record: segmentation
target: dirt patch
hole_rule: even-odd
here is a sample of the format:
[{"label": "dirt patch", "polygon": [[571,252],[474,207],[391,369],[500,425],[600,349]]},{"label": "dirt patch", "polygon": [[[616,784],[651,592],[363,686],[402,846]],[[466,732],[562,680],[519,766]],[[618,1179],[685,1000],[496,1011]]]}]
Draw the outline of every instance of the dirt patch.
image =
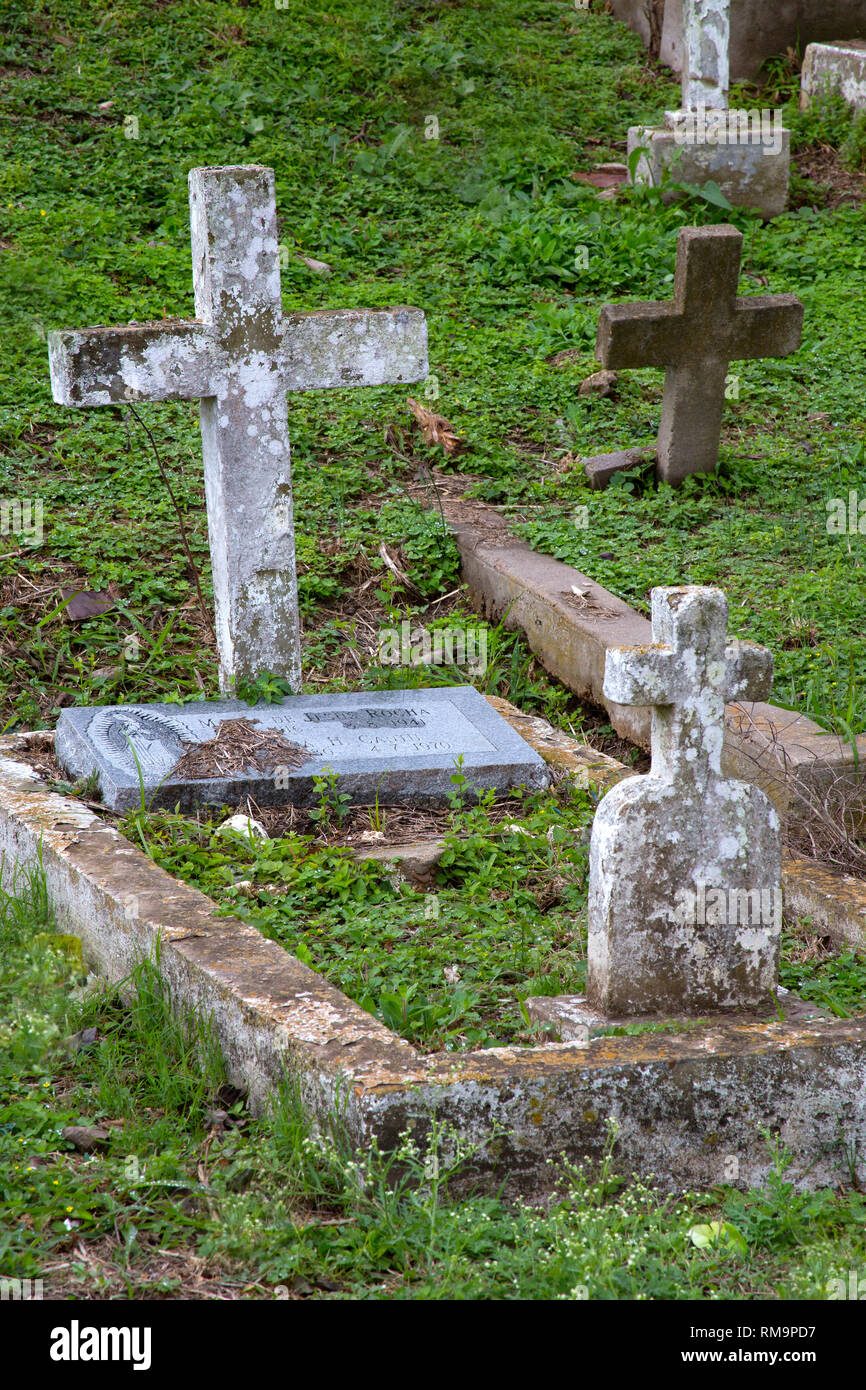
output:
[{"label": "dirt patch", "polygon": [[287,740],[277,731],[258,728],[246,718],[236,718],[220,722],[215,738],[204,742],[185,742],[183,755],[170,773],[170,779],[196,780],[227,776],[252,771],[270,773],[278,766],[298,768],[314,757],[308,750]]},{"label": "dirt patch", "polygon": [[[241,811],[246,814],[249,810],[264,827],[271,838],[278,838],[289,834],[314,835],[334,847],[345,846],[351,848],[397,846],[422,840],[438,839],[448,833],[452,825],[452,812],[448,807],[424,809],[405,804],[357,806],[349,809],[342,821],[320,822],[311,820],[310,809],[294,806],[260,807],[250,797]],[[494,802],[489,811],[489,817],[493,825],[520,818],[520,804],[512,797],[502,797]]]},{"label": "dirt patch", "polygon": [[[810,147],[795,156],[794,163],[800,176],[811,181],[820,190],[822,207],[833,208],[841,205],[862,203],[866,197],[866,176],[848,169],[842,164],[838,151],[829,146],[820,145]],[[805,190],[791,198],[791,208],[815,202]]]}]

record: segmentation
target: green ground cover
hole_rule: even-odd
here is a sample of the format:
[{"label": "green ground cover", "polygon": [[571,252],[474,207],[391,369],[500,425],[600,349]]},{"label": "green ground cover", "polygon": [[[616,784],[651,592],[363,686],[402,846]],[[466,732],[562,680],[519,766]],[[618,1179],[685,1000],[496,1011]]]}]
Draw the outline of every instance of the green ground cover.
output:
[{"label": "green ground cover", "polygon": [[[456,786],[445,851],[436,869],[435,891],[423,893],[375,862],[355,862],[352,848],[342,848],[319,836],[292,834],[271,840],[220,831],[215,823],[198,824],[177,815],[128,816],[125,833],[142,843],[164,869],[201,888],[234,915],[251,922],[400,1034],[429,1051],[538,1040],[520,1003],[529,994],[581,993],[585,982],[586,896],[589,830],[594,806],[587,793],[565,790],[512,799],[513,814],[490,816],[491,798],[478,807],[463,806]],[[381,820],[387,834],[388,812]]]},{"label": "green ground cover", "polygon": [[[588,846],[594,798],[565,784],[548,792],[513,797],[507,814],[488,797],[478,806],[464,806],[459,782],[454,789],[449,826],[441,829],[446,846],[430,889],[422,891],[376,862],[355,860],[356,845],[340,844],[333,792],[319,779],[323,818],[318,833],[293,833],[272,839],[221,830],[219,818],[197,821],[174,814],[137,812],[126,817],[124,832],[173,875],[203,890],[231,915],[247,921],[278,942],[396,1032],[427,1052],[543,1041],[543,1030],[531,1024],[523,1002],[528,996],[582,993],[585,989]],[[807,923],[789,922],[784,936],[780,983],[793,993],[842,1018],[866,1012],[866,956],[822,946]],[[388,811],[375,822],[387,835]]]},{"label": "green ground cover", "polygon": [[[675,99],[672,75],[647,63],[637,38],[604,14],[518,0],[467,6],[420,3],[288,7],[125,3],[111,8],[65,0],[28,8],[1,4],[5,123],[0,181],[0,497],[42,500],[45,538],[33,548],[11,532],[0,538],[1,728],[51,723],[60,703],[191,696],[215,689],[214,653],[163,477],[141,424],[118,407],[78,413],[51,404],[43,333],[51,327],[192,313],[185,172],[196,163],[264,162],[276,168],[286,309],[411,301],[428,312],[439,409],[468,442],[458,466],[475,476],[481,497],[534,509],[525,531],[535,544],[577,564],[641,609],[653,582],[721,582],[731,595],[732,631],[768,642],[777,661],[776,698],[848,730],[864,728],[861,536],[827,534],[827,499],[866,489],[862,436],[864,355],[858,293],[866,258],[862,200],[842,205],[795,173],[791,213],[768,225],[700,199],[665,210],[653,195],[601,200],[571,174],[620,153],[628,124],[653,119]],[[669,295],[678,225],[731,218],[746,234],[742,292],[796,291],[807,305],[804,346],[791,360],[738,366],[739,398],[728,402],[719,477],[691,483],[678,494],[639,486],[590,497],[573,455],[652,441],[659,411],[659,374],[626,373],[616,400],[577,398],[578,383],[592,368],[597,307],[608,299]],[[404,390],[385,389],[301,395],[291,405],[307,677],[329,677],[334,649],[361,642],[342,608],[362,577],[381,571],[380,540],[399,552],[424,600],[390,591],[394,617],[413,616],[455,584],[456,552],[435,521],[405,496],[405,483],[441,455],[408,429]],[[210,599],[196,405],[139,406],[172,483]],[[833,104],[807,116],[795,111],[792,71],[779,64],[762,102],[783,102],[798,152],[839,150],[850,169],[863,168],[865,128]],[[115,607],[103,617],[72,623],[61,606],[61,586],[81,583],[114,593]],[[328,262],[331,276],[310,272],[295,252]],[[589,505],[587,529],[572,524],[577,505]]]},{"label": "green ground cover", "polygon": [[[276,168],[286,310],[409,302],[428,312],[439,409],[467,443],[455,466],[473,476],[475,494],[509,509],[535,546],[573,562],[641,609],[654,582],[721,582],[731,595],[731,631],[768,642],[777,661],[776,698],[849,732],[866,728],[860,534],[827,533],[827,499],[866,491],[859,291],[865,260],[862,200],[844,204],[795,174],[791,213],[768,226],[700,198],[666,210],[651,193],[601,201],[571,173],[621,155],[627,125],[656,118],[677,96],[671,75],[648,64],[636,38],[609,18],[562,3],[299,5],[40,3],[23,10],[0,0],[4,117],[0,204],[0,499],[39,499],[45,508],[42,544],[0,534],[0,729],[52,725],[62,704],[193,697],[216,692],[215,653],[181,538],[181,516],[207,603],[211,599],[197,407],[182,405],[73,412],[51,404],[44,333],[48,328],[192,314],[186,175],[191,165],[261,161]],[[793,1193],[781,1153],[766,1191],[719,1190],[670,1202],[607,1171],[596,1180],[562,1169],[562,1198],[547,1211],[448,1197],[424,1155],[408,1155],[411,1180],[393,1192],[375,1154],[355,1168],[340,1145],[311,1137],[290,1094],[265,1122],[226,1094],[219,1061],[203,1033],[197,1050],[171,1025],[156,977],[143,967],[137,1004],[87,984],[38,887],[0,905],[0,1149],[4,1156],[3,1275],[48,1273],[60,1289],[174,1296],[493,1297],[827,1297],[828,1281],[864,1264],[862,1196]],[[381,1018],[423,1046],[460,1048],[533,1038],[519,1007],[523,994],[581,987],[588,798],[559,791],[513,805],[523,836],[484,809],[454,808],[451,843],[431,899],[353,862],[323,835],[252,845],[167,815],[128,825],[156,859],[290,947]],[[410,427],[403,389],[302,395],[290,402],[306,673],[312,689],[415,683],[453,674],[379,668],[361,620],[476,623],[466,608],[430,607],[458,585],[457,552],[436,517],[408,497],[406,487],[448,462]],[[592,370],[597,308],[609,299],[669,295],[679,225],[729,219],[746,234],[742,293],[796,291],[807,305],[804,347],[789,361],[738,366],[739,398],[728,402],[719,476],[660,492],[637,478],[590,496],[575,455],[653,442],[661,378],[641,371],[623,375],[616,399],[578,398],[578,383]],[[809,954],[795,929],[786,944],[781,983],[845,1015],[866,1008],[863,958]],[[494,630],[484,688],[579,727],[580,715],[513,638]],[[772,77],[801,155],[821,149],[853,171],[864,168],[863,127],[832,103],[805,117],[795,111],[789,69]],[[112,611],[80,623],[67,618],[60,589],[82,585],[112,592]],[[95,1156],[76,1156],[58,1134],[66,1123],[112,1121],[110,1143]],[[713,1218],[730,1221],[741,1238],[698,1249],[688,1230]],[[382,569],[383,540],[420,591],[413,598]],[[72,1055],[62,1039],[95,1027],[96,1044]],[[329,277],[310,271],[294,253],[328,262]]]},{"label": "green ground cover", "polygon": [[[729,1186],[667,1199],[651,1186],[616,1173],[616,1130],[609,1131],[609,1158],[594,1175],[557,1158],[558,1192],[549,1206],[452,1194],[453,1181],[472,1156],[458,1153],[453,1137],[437,1129],[432,1150],[420,1151],[406,1135],[401,1152],[402,1176],[376,1153],[353,1159],[335,1122],[332,1135],[311,1134],[290,1091],[279,1094],[268,1117],[253,1119],[226,1081],[205,1020],[187,1037],[173,1020],[157,974],[145,965],[136,972],[135,997],[85,978],[74,939],[58,936],[39,875],[0,896],[0,1264],[3,1278],[43,1279],[45,1298],[612,1299],[826,1299],[848,1289],[851,1270],[862,1280],[866,1256],[866,1199],[855,1191],[796,1192],[786,1178],[787,1156],[768,1139],[774,1168],[766,1189],[741,1191]],[[61,1132],[72,1125],[100,1126],[107,1137],[94,1152],[79,1153]]]}]

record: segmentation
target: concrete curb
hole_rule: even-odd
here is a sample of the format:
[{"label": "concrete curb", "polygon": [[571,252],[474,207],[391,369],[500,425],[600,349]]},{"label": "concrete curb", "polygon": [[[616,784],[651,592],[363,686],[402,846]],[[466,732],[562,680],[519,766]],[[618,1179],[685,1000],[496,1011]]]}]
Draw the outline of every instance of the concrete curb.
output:
[{"label": "concrete curb", "polygon": [[[511,536],[501,515],[488,504],[443,499],[443,511],[453,531],[461,557],[463,577],[478,610],[492,620],[520,630],[548,672],[583,699],[606,709],[616,732],[648,751],[650,744],[650,709],[618,705],[606,699],[602,690],[606,652],[610,647],[640,645],[652,641],[650,621],[575,568],[532,550],[529,545]],[[866,763],[866,735],[857,738],[858,759],[844,739],[826,733],[807,716],[763,702],[744,702],[726,707],[725,773],[758,783],[784,813],[801,790],[820,796],[837,777],[860,778]]]},{"label": "concrete curb", "polygon": [[839,872],[831,866],[811,860],[790,858],[783,861],[783,900],[785,911],[790,915],[808,923],[816,934],[828,936],[836,949],[866,952],[866,882]]},{"label": "concrete curb", "polygon": [[[554,1182],[558,1155],[597,1160],[604,1150],[609,1115],[621,1125],[616,1160],[623,1172],[655,1173],[665,1190],[704,1186],[728,1179],[733,1155],[741,1183],[761,1183],[773,1165],[760,1131],[772,1128],[793,1152],[791,1179],[809,1188],[849,1180],[854,1169],[866,1180],[866,1020],[815,1021],[795,1026],[728,1017],[684,1034],[602,1037],[583,1044],[564,1043],[425,1056],[393,1034],[280,947],[237,919],[221,917],[207,896],[175,880],[81,802],[48,791],[33,770],[11,756],[27,747],[26,734],[0,738],[0,849],[3,885],[10,888],[16,871],[41,861],[60,928],[81,936],[86,958],[111,980],[124,979],[138,960],[154,956],[180,1011],[210,1020],[233,1082],[248,1087],[252,1109],[263,1111],[270,1093],[289,1074],[298,1079],[307,1107],[324,1122],[338,1110],[353,1143],[389,1146],[408,1128],[423,1142],[434,1114],[477,1148],[464,1176],[467,1183],[504,1184],[507,1191],[544,1191]],[[599,786],[626,775],[626,769],[499,700],[491,702],[554,764]]]}]

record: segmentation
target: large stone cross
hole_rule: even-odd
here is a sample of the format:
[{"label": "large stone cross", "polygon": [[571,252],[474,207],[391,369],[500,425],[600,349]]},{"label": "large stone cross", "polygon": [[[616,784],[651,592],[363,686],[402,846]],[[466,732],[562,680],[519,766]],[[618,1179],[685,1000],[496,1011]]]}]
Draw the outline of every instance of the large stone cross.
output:
[{"label": "large stone cross", "polygon": [[766,649],[748,642],[726,642],[727,600],[720,589],[685,586],[652,590],[653,643],[644,647],[613,649],[606,654],[604,697],[621,705],[652,705],[652,772],[619,782],[599,803],[591,835],[587,991],[588,1004],[606,1015],[693,1014],[767,1004],[777,983],[781,919],[781,858],[779,818],[760,788],[722,775],[725,702],[767,698],[772,680],[772,656]]},{"label": "large stone cross", "polygon": [[[743,235],[731,225],[681,228],[678,236],[673,301],[627,303],[604,306],[599,317],[596,355],[606,368],[664,367],[666,371],[657,448],[657,473],[661,480],[676,484],[692,473],[712,471],[716,468],[729,362],[786,356],[798,348],[801,338],[804,307],[795,295],[737,297]],[[603,485],[617,466],[628,466],[627,456],[607,455],[593,461],[586,469],[592,481]]]},{"label": "large stone cross", "polygon": [[221,687],[227,691],[235,677],[269,670],[283,675],[296,690],[300,684],[300,645],[286,392],[416,381],[427,375],[426,321],[419,309],[345,310],[282,315],[274,172],[263,166],[193,168],[189,182],[196,319],[55,332],[49,338],[52,389],[56,402],[80,407],[133,401],[200,400],[205,482]]},{"label": "large stone cross", "polygon": [[713,109],[725,109],[728,104],[730,20],[730,0],[683,0],[682,103],[684,111],[695,111],[700,106]]}]

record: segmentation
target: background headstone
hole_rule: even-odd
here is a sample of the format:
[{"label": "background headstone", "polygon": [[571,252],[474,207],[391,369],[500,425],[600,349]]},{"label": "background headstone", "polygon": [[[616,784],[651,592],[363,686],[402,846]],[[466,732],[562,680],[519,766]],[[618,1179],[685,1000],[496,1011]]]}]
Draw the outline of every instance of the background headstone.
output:
[{"label": "background headstone", "polygon": [[[667,175],[672,183],[691,187],[714,183],[732,205],[750,208],[769,218],[781,214],[787,203],[790,161],[790,133],[782,127],[781,112],[738,112],[728,120],[730,20],[731,0],[682,0],[681,110],[667,113],[663,127],[632,127],[628,133],[628,160],[634,183],[663,184]],[[668,200],[680,195],[674,187],[663,194]]]},{"label": "background headstone", "polygon": [[[664,367],[666,371],[657,449],[657,472],[660,480],[676,484],[692,473],[714,471],[717,461],[729,362],[788,355],[800,346],[804,307],[795,295],[737,297],[743,235],[731,225],[681,228],[678,237],[673,301],[628,303],[604,306],[599,317],[596,354],[606,368]],[[584,468],[593,485],[604,486],[616,468],[634,466],[633,450],[622,454],[598,456],[587,461]]]}]

